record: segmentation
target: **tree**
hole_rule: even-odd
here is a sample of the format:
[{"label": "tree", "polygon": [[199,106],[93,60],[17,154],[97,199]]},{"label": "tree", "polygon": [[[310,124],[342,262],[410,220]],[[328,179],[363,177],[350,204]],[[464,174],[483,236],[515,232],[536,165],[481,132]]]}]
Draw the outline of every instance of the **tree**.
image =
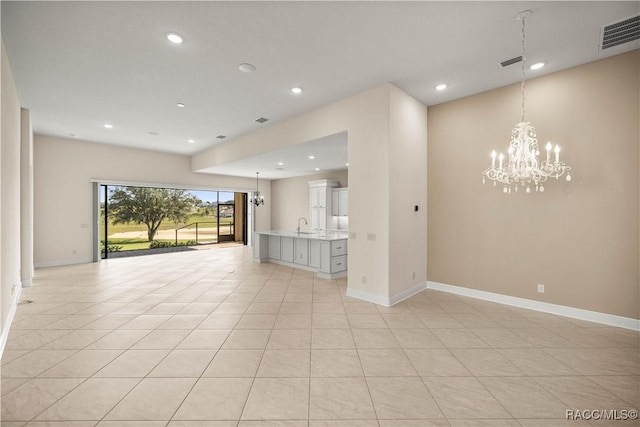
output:
[{"label": "tree", "polygon": [[152,241],[163,220],[172,220],[177,224],[187,220],[196,201],[195,197],[184,190],[140,187],[115,187],[109,198],[109,215],[112,219],[114,224],[127,223],[145,224],[147,226],[148,240]]}]

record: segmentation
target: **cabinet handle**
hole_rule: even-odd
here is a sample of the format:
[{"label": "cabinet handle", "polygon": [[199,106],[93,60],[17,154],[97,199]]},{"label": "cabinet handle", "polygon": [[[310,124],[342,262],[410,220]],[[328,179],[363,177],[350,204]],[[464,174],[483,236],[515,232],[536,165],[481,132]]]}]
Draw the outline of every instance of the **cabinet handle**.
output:
[{"label": "cabinet handle", "polygon": [[339,266],[343,264],[342,263],[338,263],[335,265]]},{"label": "cabinet handle", "polygon": [[341,248],[343,247],[340,246],[336,247],[336,249],[343,249]]}]

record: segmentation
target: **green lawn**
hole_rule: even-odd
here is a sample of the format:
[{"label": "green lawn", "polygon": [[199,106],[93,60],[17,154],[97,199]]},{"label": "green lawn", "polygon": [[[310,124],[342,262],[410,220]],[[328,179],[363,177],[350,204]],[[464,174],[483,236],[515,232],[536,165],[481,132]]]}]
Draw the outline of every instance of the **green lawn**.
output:
[{"label": "green lawn", "polygon": [[[207,222],[206,227],[215,227],[217,217],[210,215],[193,214],[185,223],[177,224],[169,220],[164,220],[158,230],[174,229],[198,222],[204,227]],[[149,249],[149,242],[143,238],[120,238],[108,237],[108,242],[109,246],[121,246],[120,251],[136,250],[141,249]],[[108,229],[109,236],[111,236],[116,233],[139,231],[147,232],[147,228],[145,224],[136,224],[132,223],[126,224],[114,224],[109,220]],[[233,218],[224,217],[220,219],[220,226],[229,224],[233,222]],[[100,226],[100,239],[104,242],[104,228]],[[186,240],[179,239],[178,242],[185,242]],[[155,239],[159,241],[164,239]],[[175,240],[169,240],[172,242]]]},{"label": "green lawn", "polygon": [[[196,222],[216,222],[217,217],[210,215],[207,216],[203,215],[192,215],[187,221],[187,222],[176,225],[173,221],[167,220],[163,221],[159,229],[161,230],[172,229]],[[126,224],[114,224],[109,220],[108,229],[109,235],[122,232],[137,231],[146,231],[147,229],[144,224],[136,224],[132,223]],[[232,218],[220,218],[220,225],[232,222]]]},{"label": "green lawn", "polygon": [[[145,239],[125,238],[111,238],[107,241],[110,247],[114,246],[118,246],[120,247],[119,251],[129,251],[134,250],[149,249],[150,242]],[[178,240],[178,244],[187,242],[190,240]],[[158,241],[166,241],[168,240],[156,239]],[[169,240],[169,242],[174,243],[174,240]]]}]

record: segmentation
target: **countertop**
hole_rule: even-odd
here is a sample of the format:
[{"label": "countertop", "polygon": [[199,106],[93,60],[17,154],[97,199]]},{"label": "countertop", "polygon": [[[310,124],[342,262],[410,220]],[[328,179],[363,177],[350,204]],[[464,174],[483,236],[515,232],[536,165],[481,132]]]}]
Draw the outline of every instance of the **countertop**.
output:
[{"label": "countertop", "polygon": [[348,231],[333,231],[311,232],[307,232],[303,231],[299,233],[295,231],[275,230],[270,230],[268,231],[258,231],[254,233],[256,234],[269,235],[287,237],[301,238],[313,240],[317,240],[330,241],[348,239]]}]

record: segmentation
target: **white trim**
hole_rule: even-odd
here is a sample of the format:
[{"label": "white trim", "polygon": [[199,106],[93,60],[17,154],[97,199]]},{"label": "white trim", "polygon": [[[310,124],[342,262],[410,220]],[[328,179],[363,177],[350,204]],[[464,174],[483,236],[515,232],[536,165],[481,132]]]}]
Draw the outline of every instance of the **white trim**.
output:
[{"label": "white trim", "polygon": [[[240,187],[208,187],[199,185],[185,184],[173,184],[154,182],[124,181],[108,179],[99,179],[93,178],[89,180],[92,183],[98,183],[99,185],[118,186],[148,187],[153,188],[179,189],[201,191],[237,192],[241,192],[248,193],[254,191],[250,188]],[[252,183],[254,178],[238,177],[237,178],[251,180]],[[265,179],[265,181],[270,181],[272,180]],[[196,171],[195,173],[200,173]]]},{"label": "white trim", "polygon": [[35,265],[36,268],[54,267],[78,264],[92,263],[94,259],[90,258],[83,258],[79,259],[74,259],[58,260],[52,261],[36,262]]},{"label": "white trim", "polygon": [[260,260],[257,262],[264,263],[272,263],[289,267],[303,270],[312,272],[316,272],[319,270],[316,268],[291,262],[273,259],[269,258],[265,259],[254,258],[254,260]]},{"label": "white trim", "polygon": [[14,293],[13,298],[9,312],[2,329],[2,333],[0,336],[0,358],[2,357],[8,338],[9,333],[11,325],[13,321],[17,308],[17,304],[19,300],[22,291],[22,287],[17,287]]},{"label": "white trim", "polygon": [[414,286],[393,296],[389,298],[389,307],[411,297],[416,294],[426,289],[427,289],[427,282],[425,281]]},{"label": "white trim", "polygon": [[386,297],[351,288],[347,288],[346,295],[355,298],[387,307],[394,305],[426,289],[427,287],[427,282],[423,282],[414,286],[391,297]]},{"label": "white trim", "polygon": [[378,295],[359,290],[351,288],[347,288],[346,294],[347,296],[374,303],[380,305],[388,307],[389,305],[389,299]]},{"label": "white trim", "polygon": [[317,276],[324,279],[333,280],[338,278],[345,277],[348,275],[348,271],[346,270],[334,273],[328,273],[317,270]]},{"label": "white trim", "polygon": [[32,285],[32,279],[26,279],[28,280],[23,280],[21,281],[21,285],[24,289],[26,287],[31,287]]},{"label": "white trim", "polygon": [[427,281],[427,288],[459,295],[532,310],[597,323],[638,331],[640,331],[640,319],[636,319],[571,307],[511,296],[451,285],[431,281]]}]

